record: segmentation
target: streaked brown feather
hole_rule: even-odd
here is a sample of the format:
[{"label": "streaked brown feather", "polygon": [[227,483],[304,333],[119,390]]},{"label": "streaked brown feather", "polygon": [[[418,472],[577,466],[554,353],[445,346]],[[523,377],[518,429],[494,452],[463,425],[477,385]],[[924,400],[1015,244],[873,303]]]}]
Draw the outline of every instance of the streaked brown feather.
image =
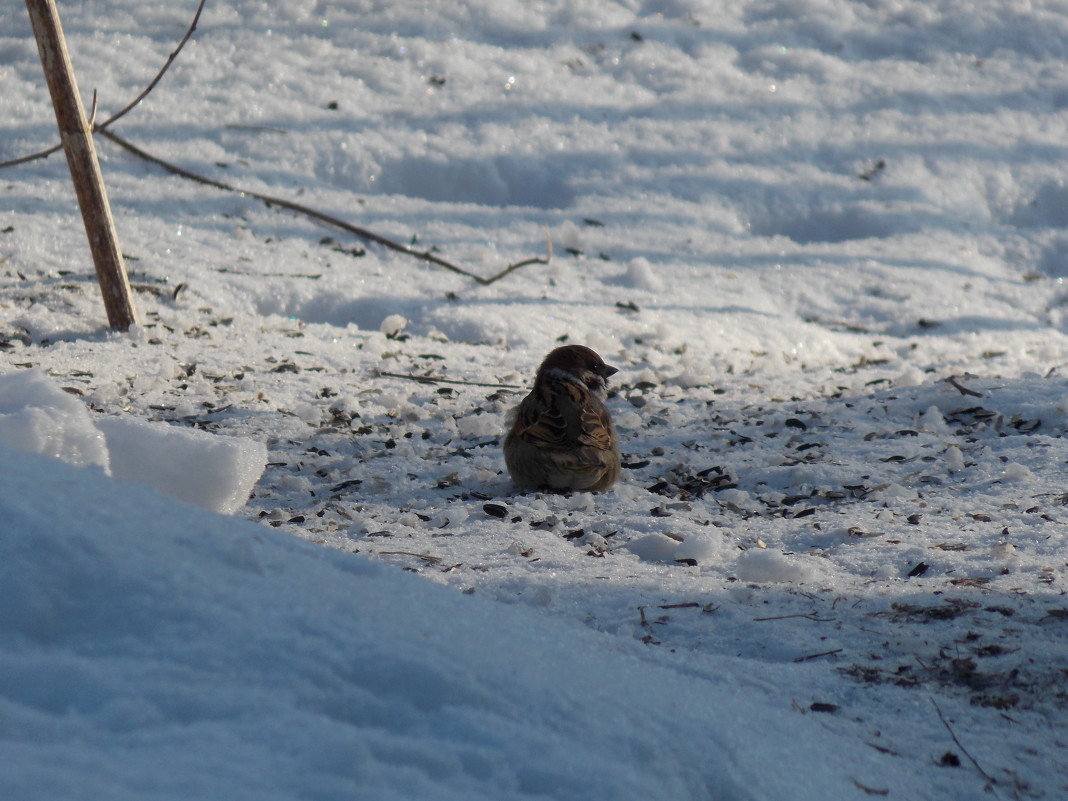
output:
[{"label": "streaked brown feather", "polygon": [[618,477],[620,458],[610,414],[602,401],[606,377],[617,371],[603,363],[594,352],[580,346],[570,346],[552,352],[543,363],[537,375],[534,387],[519,405],[513,426],[505,442],[505,456],[509,471],[516,483],[560,489],[602,490],[609,488]]}]

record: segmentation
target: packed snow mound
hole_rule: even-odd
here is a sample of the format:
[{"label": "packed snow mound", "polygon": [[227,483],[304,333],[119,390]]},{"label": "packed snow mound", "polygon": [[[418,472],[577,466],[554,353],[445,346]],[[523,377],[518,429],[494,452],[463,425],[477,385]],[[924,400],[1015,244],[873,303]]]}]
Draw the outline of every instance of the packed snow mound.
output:
[{"label": "packed snow mound", "polygon": [[23,372],[0,376],[0,443],[16,450],[50,456],[77,466],[94,465],[108,471],[109,465],[108,451],[103,433],[93,426],[90,412],[83,403],[61,389],[40,370],[33,369]]},{"label": "packed snow mound", "polygon": [[71,392],[65,391],[42,371],[34,369],[0,376],[0,444],[25,452],[46,455],[76,466],[93,466],[118,479],[146,484],[174,497],[229,515],[244,506],[254,485],[262,474],[268,457],[265,444],[255,440],[225,436],[127,417],[94,415]]},{"label": "packed snow mound", "polygon": [[743,581],[762,583],[790,582],[799,584],[814,581],[818,576],[817,571],[800,557],[786,554],[776,550],[755,548],[746,551],[738,557],[736,573],[738,578]]},{"label": "packed snow mound", "polygon": [[651,663],[643,647],[529,610],[456,593],[358,556],[315,546],[249,522],[219,516],[132,485],[123,488],[101,475],[28,453],[17,461],[9,451],[0,460],[0,671],[0,782],[10,798],[213,799],[351,798],[518,799],[813,799],[853,797],[848,775],[862,776],[889,758],[860,743],[828,745],[829,733],[814,718],[788,714],[784,701],[769,701],[761,688]]},{"label": "packed snow mound", "polygon": [[[797,784],[746,786],[759,798],[1068,799],[1068,635],[1068,355],[1068,113],[1062,55],[1068,45],[1068,4],[1011,0],[542,2],[326,3],[210,3],[171,69],[122,123],[124,137],[147,153],[211,181],[280,198],[282,205],[181,178],[101,138],[98,148],[142,323],[124,334],[108,330],[64,158],[24,161],[5,170],[0,218],[0,374],[42,370],[68,397],[14,406],[4,435],[83,464],[84,474],[118,473],[118,437],[104,437],[96,412],[265,443],[270,459],[239,515],[267,530],[328,548],[399,568],[471,600],[488,598],[597,633],[642,662],[625,662],[521,616],[502,617],[474,645],[487,668],[462,660],[420,668],[433,697],[448,691],[444,670],[463,688],[451,719],[350,675],[358,621],[431,596],[386,591],[382,603],[323,578],[324,590],[271,563],[298,553],[221,533],[232,549],[154,549],[138,569],[98,544],[112,541],[110,519],[52,510],[66,483],[51,473],[32,503],[43,524],[78,529],[61,555],[81,566],[66,581],[36,553],[26,563],[53,591],[7,610],[47,637],[68,619],[101,636],[100,653],[41,645],[21,687],[0,698],[0,766],[17,770],[45,739],[26,717],[64,715],[62,736],[5,798],[93,798],[389,797],[374,780],[413,766],[403,798],[490,794],[505,801],[536,791],[553,743],[583,755],[586,776],[632,768],[659,799],[734,759],[743,786],[754,763]],[[547,352],[563,342],[587,344],[618,368],[608,397],[626,467],[613,492],[566,497],[514,490],[500,455],[504,424]],[[63,28],[78,77],[108,114],[138,95],[184,33],[198,4],[141,0],[64,3]],[[0,14],[3,162],[56,143],[56,121],[26,13]],[[524,661],[545,671],[519,708],[474,705],[472,685],[498,676],[516,706],[523,677],[497,656],[504,622],[531,636]],[[423,628],[399,626],[359,675],[391,670],[411,679]],[[145,642],[156,619],[121,630],[104,624],[139,611],[104,599],[130,591],[170,632],[187,622],[191,652]],[[221,582],[251,580],[260,569],[280,600],[228,602]],[[169,489],[201,473],[229,486],[234,471],[215,456],[164,482]],[[186,503],[175,527],[227,532],[227,522]],[[542,731],[503,746],[491,710]],[[758,685],[757,699],[741,712],[713,689]],[[168,774],[137,785],[121,768],[142,758]],[[774,751],[788,735],[818,749],[807,761]],[[348,225],[410,245],[408,254],[362,240]],[[173,608],[139,585],[165,571]],[[582,659],[542,655],[548,630]],[[126,484],[127,500],[103,492],[100,503],[139,504],[149,490]],[[425,755],[443,730],[469,747]],[[326,226],[286,209],[294,202],[344,223]],[[144,432],[157,467],[176,458]],[[546,795],[580,796],[571,773]],[[349,738],[378,718],[387,737]],[[154,690],[118,648],[124,635]],[[882,766],[873,771],[842,744],[859,746]],[[575,725],[569,706],[607,723]],[[108,687],[133,676],[141,686],[125,694]],[[95,576],[78,548],[101,555]],[[428,764],[441,781],[421,794]],[[279,765],[262,769],[268,739]],[[669,732],[662,716],[686,708]],[[0,681],[15,682],[4,652]],[[306,671],[268,672],[279,661]]]},{"label": "packed snow mound", "polygon": [[266,444],[255,440],[217,435],[206,432],[126,417],[104,416],[96,419],[96,425],[105,435],[109,451],[112,474],[117,478],[144,483],[174,497],[226,514],[231,514],[245,505],[252,488],[263,473],[267,458]]}]

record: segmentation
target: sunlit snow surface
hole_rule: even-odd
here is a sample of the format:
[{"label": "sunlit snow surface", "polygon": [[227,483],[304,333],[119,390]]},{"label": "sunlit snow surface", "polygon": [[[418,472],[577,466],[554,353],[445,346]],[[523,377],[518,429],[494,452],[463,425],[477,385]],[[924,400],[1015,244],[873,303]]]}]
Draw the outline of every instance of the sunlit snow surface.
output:
[{"label": "sunlit snow surface", "polygon": [[[1068,613],[1066,552],[1068,227],[1068,8],[1052,2],[444,2],[209,3],[193,38],[154,92],[114,128],[146,151],[213,180],[287,199],[438,255],[482,277],[553,248],[551,264],[532,263],[487,286],[272,206],[166,174],[103,139],[97,144],[142,323],[127,334],[109,333],[63,157],[3,169],[0,199],[0,783],[18,798],[754,798],[1061,798],[1068,794]],[[544,353],[563,340],[590,345],[619,369],[610,401],[628,467],[616,489],[603,495],[516,494],[502,469],[500,431]],[[196,4],[90,0],[60,8],[83,95],[106,118],[149,82],[187,28]],[[56,128],[27,16],[20,10],[0,18],[0,162],[52,145]],[[167,500],[143,482],[233,517]],[[115,455],[146,460],[118,472]]]}]

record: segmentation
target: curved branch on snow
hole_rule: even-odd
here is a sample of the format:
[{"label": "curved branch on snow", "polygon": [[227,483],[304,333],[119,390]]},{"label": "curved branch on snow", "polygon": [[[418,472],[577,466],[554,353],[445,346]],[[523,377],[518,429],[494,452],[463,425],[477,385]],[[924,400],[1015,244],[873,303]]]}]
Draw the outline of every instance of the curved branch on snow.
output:
[{"label": "curved branch on snow", "polygon": [[156,86],[175,60],[195,31],[205,4],[207,0],[200,1],[192,21],[185,34],[151,82],[147,85],[137,97],[102,123],[96,130],[102,130],[123,117],[143,100]]},{"label": "curved branch on snow", "polygon": [[533,264],[549,264],[552,257],[551,239],[547,235],[548,251],[546,257],[532,257],[509,265],[494,275],[486,278],[462,268],[440,257],[428,250],[419,250],[333,216],[285,199],[241,188],[203,176],[172,164],[143,150],[112,131],[100,129],[99,134],[137,156],[158,166],[175,175],[226,191],[255,198],[271,206],[276,206],[305,216],[354,235],[362,239],[440,267],[472,279],[482,285],[488,285],[525,266]]},{"label": "curved branch on snow", "polygon": [[[332,216],[284,199],[234,187],[199,175],[169,163],[142,150],[127,140],[109,131],[108,127],[131,111],[153,90],[176,59],[195,31],[206,1],[200,0],[193,19],[184,35],[151,82],[127,105],[98,125],[90,124],[93,130],[141,158],[157,165],[176,175],[227,191],[251,196],[268,204],[302,214],[323,223],[347,232],[365,240],[418,259],[472,279],[482,285],[492,284],[518,269],[534,264],[550,264],[552,257],[552,242],[547,232],[547,256],[525,259],[507,266],[499,272],[487,278],[475,274],[439,257],[429,250],[418,250]],[[62,149],[62,144],[43,151],[0,163],[0,169],[44,158]],[[96,94],[94,90],[93,118],[96,112]]]}]

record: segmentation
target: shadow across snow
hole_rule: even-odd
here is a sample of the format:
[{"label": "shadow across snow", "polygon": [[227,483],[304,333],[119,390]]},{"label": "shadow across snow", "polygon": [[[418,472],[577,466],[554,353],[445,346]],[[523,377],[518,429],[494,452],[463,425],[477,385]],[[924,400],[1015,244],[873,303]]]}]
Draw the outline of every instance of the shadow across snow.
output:
[{"label": "shadow across snow", "polygon": [[378,187],[381,192],[417,197],[436,202],[472,203],[493,206],[524,206],[547,209],[565,208],[573,202],[576,194],[562,175],[566,171],[544,159],[526,156],[503,156],[481,159],[470,158],[452,159],[445,157],[409,156],[382,163]]}]

